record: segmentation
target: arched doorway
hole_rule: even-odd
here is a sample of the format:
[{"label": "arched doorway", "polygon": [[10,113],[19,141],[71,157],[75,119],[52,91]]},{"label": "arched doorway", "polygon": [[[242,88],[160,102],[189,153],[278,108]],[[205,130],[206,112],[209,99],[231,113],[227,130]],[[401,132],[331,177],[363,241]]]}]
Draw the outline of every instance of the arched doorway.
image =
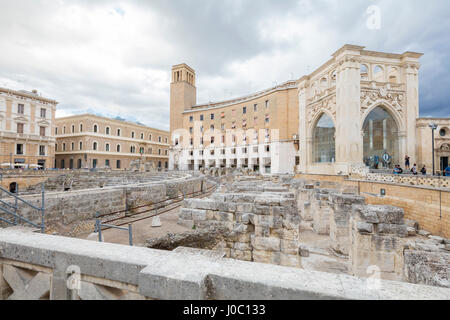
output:
[{"label": "arched doorway", "polygon": [[18,186],[16,182],[12,182],[11,184],[10,182],[9,189],[10,193],[17,193]]},{"label": "arched doorway", "polygon": [[383,107],[379,106],[372,110],[365,119],[363,126],[364,163],[373,169],[392,168],[397,164],[399,164],[399,132],[397,123],[391,114]]},{"label": "arched doorway", "polygon": [[336,158],[335,157],[335,135],[336,129],[333,121],[326,113],[322,114],[313,130],[312,155],[313,163],[334,163]]}]

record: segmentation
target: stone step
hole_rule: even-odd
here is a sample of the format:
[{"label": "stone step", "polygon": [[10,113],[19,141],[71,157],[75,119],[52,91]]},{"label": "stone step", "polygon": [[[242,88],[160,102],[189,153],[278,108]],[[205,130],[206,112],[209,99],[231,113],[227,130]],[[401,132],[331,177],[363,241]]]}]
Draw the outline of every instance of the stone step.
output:
[{"label": "stone step", "polygon": [[40,233],[42,229],[33,227],[19,226],[10,226],[12,227],[3,228],[5,229],[27,233]]}]

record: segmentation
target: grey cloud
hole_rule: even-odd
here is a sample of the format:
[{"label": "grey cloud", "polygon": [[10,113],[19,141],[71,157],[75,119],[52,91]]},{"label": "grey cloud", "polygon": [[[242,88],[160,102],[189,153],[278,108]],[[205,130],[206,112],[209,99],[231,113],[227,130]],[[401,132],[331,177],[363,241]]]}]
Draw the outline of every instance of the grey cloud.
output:
[{"label": "grey cloud", "polygon": [[[446,1],[434,0],[426,3],[418,0],[338,1],[328,0],[246,1],[242,0],[216,1],[205,0],[189,1],[138,0],[132,1],[97,0],[49,1],[25,0],[17,1],[1,0],[0,33],[3,43],[0,53],[0,77],[13,83],[20,78],[24,89],[38,89],[47,95],[60,101],[59,109],[75,113],[91,110],[107,115],[134,119],[159,128],[168,129],[170,67],[185,61],[197,71],[198,102],[228,98],[265,88],[293,77],[297,78],[325,62],[335,50],[346,43],[361,44],[372,50],[395,52],[414,51],[423,52],[421,75],[421,115],[450,116],[449,106],[450,60],[448,34],[450,30],[450,4]],[[381,7],[382,29],[370,31],[366,26],[366,8],[373,4]],[[116,13],[117,20],[107,20]],[[101,15],[98,22],[93,13]]]}]

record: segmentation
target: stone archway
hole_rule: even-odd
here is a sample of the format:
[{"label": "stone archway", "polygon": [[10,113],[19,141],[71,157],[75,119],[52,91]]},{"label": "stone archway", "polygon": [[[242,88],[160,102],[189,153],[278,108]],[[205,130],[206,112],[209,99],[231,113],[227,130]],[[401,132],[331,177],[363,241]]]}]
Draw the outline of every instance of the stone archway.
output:
[{"label": "stone archway", "polygon": [[363,159],[364,163],[374,169],[377,169],[385,167],[390,168],[400,163],[400,134],[399,125],[394,115],[390,112],[389,108],[383,105],[378,105],[369,111],[364,120],[362,129],[363,135]]}]

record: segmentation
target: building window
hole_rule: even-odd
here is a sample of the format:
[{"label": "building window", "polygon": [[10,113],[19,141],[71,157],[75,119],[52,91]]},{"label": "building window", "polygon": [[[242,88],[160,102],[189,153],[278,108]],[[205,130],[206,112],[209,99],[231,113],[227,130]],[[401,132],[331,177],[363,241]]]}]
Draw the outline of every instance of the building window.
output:
[{"label": "building window", "polygon": [[165,165],[165,169],[168,169],[168,162],[166,160]]},{"label": "building window", "polygon": [[116,148],[117,152],[121,152],[121,146],[119,143]]},{"label": "building window", "polygon": [[189,122],[193,122],[194,118],[195,117],[191,116],[189,118]]},{"label": "building window", "polygon": [[96,150],[97,152],[98,146],[97,142],[94,142],[93,145],[93,149],[95,152]]},{"label": "building window", "polygon": [[246,114],[247,112],[247,107],[243,107],[243,114]]},{"label": "building window", "polygon": [[80,151],[83,150],[83,142],[80,141],[79,144],[79,149]]},{"label": "building window", "polygon": [[83,132],[83,126],[84,125],[80,124],[80,133]]},{"label": "building window", "polygon": [[439,133],[441,137],[445,137],[446,135],[446,130],[444,129],[440,129]]},{"label": "building window", "polygon": [[161,149],[158,149],[158,154],[161,155]]},{"label": "building window", "polygon": [[134,140],[135,136],[135,132],[132,132],[131,136]]},{"label": "building window", "polygon": [[130,149],[130,153],[135,153],[135,150],[136,152],[135,146],[131,146]]},{"label": "building window", "polygon": [[24,149],[23,144],[17,144],[16,147],[16,155],[23,155],[24,153]]},{"label": "building window", "polygon": [[41,126],[40,129],[40,136],[45,137],[46,135],[46,128]]},{"label": "building window", "polygon": [[66,145],[67,144],[63,143],[63,151],[66,151]]},{"label": "building window", "polygon": [[117,129],[117,136],[121,136],[121,129]]},{"label": "building window", "polygon": [[190,138],[190,145],[193,146],[193,138]]},{"label": "building window", "polygon": [[149,137],[149,141],[152,141],[152,135],[150,133]]},{"label": "building window", "polygon": [[165,141],[166,145],[168,142],[168,138],[166,136]]},{"label": "building window", "polygon": [[140,153],[141,155],[145,153],[144,147],[140,147]]},{"label": "building window", "polygon": [[42,108],[40,110],[40,117],[42,118],[46,118],[46,109]]},{"label": "building window", "polygon": [[200,115],[200,121],[203,121],[204,119],[204,115]]},{"label": "building window", "polygon": [[63,158],[61,161],[61,169],[65,169],[65,161]]},{"label": "building window", "polygon": [[211,131],[214,131],[215,128],[214,125],[211,125],[210,127]]},{"label": "building window", "polygon": [[162,162],[160,161],[158,161],[158,168],[161,168],[162,166]]},{"label": "building window", "polygon": [[267,145],[266,144],[265,149],[266,152],[270,152],[270,147],[271,146]]},{"label": "building window", "polygon": [[75,148],[74,147],[74,142],[72,142],[71,145],[71,149],[73,152]]},{"label": "building window", "polygon": [[141,140],[145,139],[144,138],[144,134],[142,132],[140,136]]},{"label": "building window", "polygon": [[151,148],[148,149],[148,154],[153,154],[153,149]]},{"label": "building window", "polygon": [[221,124],[221,129],[222,131],[225,130],[225,124]]},{"label": "building window", "polygon": [[105,167],[110,167],[110,160],[106,159],[105,162]]},{"label": "building window", "polygon": [[75,127],[73,124],[71,127],[71,132],[74,133],[75,133]]},{"label": "building window", "polygon": [[83,160],[79,159],[77,161],[77,168],[80,169],[82,168],[82,161]]},{"label": "building window", "polygon": [[58,150],[58,144],[55,144],[55,152],[59,151]]},{"label": "building window", "polygon": [[314,163],[335,163],[335,126],[333,121],[327,114],[323,114],[317,123],[314,130],[313,137],[313,148],[312,153]]},{"label": "building window", "polygon": [[162,141],[162,138],[160,136],[158,139],[159,143],[163,142]]},{"label": "building window", "polygon": [[270,123],[270,115],[266,115],[265,118],[265,123]]},{"label": "building window", "polygon": [[16,113],[20,114],[24,114],[24,104],[18,104],[18,112]]},{"label": "building window", "polygon": [[105,150],[107,152],[111,151],[110,150],[110,144],[108,143],[106,143]]},{"label": "building window", "polygon": [[257,108],[257,104],[254,104],[254,112],[257,112],[258,106]]},{"label": "building window", "polygon": [[269,106],[269,100],[266,100],[265,103],[265,107],[268,108]]},{"label": "building window", "polygon": [[242,151],[242,153],[247,154],[247,148],[243,148]]},{"label": "building window", "polygon": [[193,127],[190,127],[189,130],[190,134],[194,133],[193,132]]},{"label": "building window", "polygon": [[106,135],[110,135],[110,127],[106,127],[105,131]]},{"label": "building window", "polygon": [[201,145],[205,144],[204,143],[204,139],[205,138],[201,137],[200,142]]},{"label": "building window", "polygon": [[66,127],[64,125],[63,130],[63,134],[67,133],[66,132]]},{"label": "building window", "polygon": [[215,115],[213,114],[211,114],[211,120],[214,120]]},{"label": "building window", "polygon": [[118,160],[116,162],[116,168],[119,169],[121,168],[121,162],[122,161]]},{"label": "building window", "polygon": [[94,133],[97,133],[98,131],[98,126],[96,125],[94,125]]},{"label": "building window", "polygon": [[20,123],[18,123],[17,126],[17,133],[22,134],[24,133],[24,124]]},{"label": "building window", "polygon": [[58,133],[58,127],[55,127],[55,135],[59,134]]},{"label": "building window", "polygon": [[41,156],[45,156],[46,154],[45,150],[45,146],[39,146],[39,155]]},{"label": "building window", "polygon": [[381,107],[377,107],[371,111],[365,120],[363,126],[363,157],[365,164],[372,167],[372,169],[378,169],[378,165],[373,162],[369,160],[377,157],[381,160],[386,152],[391,158],[391,165],[397,164],[401,161],[399,151],[399,131],[395,120],[387,110]]}]

